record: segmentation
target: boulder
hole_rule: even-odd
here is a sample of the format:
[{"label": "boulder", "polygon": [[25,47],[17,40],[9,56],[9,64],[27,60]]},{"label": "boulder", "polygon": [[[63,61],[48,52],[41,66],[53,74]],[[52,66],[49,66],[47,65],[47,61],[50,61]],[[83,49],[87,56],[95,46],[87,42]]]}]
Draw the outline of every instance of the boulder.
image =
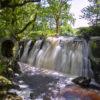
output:
[{"label": "boulder", "polygon": [[91,79],[87,77],[79,76],[81,77],[78,77],[72,80],[73,83],[74,81],[74,83],[79,85],[83,87],[88,87],[91,81]]}]

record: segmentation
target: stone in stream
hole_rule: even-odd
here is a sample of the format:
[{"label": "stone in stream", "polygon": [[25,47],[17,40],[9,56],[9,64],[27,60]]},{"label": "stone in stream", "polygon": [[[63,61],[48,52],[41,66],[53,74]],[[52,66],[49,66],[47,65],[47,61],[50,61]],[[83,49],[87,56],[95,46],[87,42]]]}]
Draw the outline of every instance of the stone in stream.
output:
[{"label": "stone in stream", "polygon": [[90,89],[82,88],[79,86],[70,86],[65,88],[61,91],[60,95],[64,97],[65,98],[67,98],[64,100],[100,100],[100,92],[95,90]]},{"label": "stone in stream", "polygon": [[88,87],[91,81],[91,79],[87,77],[81,77],[83,76],[79,77],[78,77],[72,80],[73,83],[74,81],[74,83],[79,85],[83,87]]}]

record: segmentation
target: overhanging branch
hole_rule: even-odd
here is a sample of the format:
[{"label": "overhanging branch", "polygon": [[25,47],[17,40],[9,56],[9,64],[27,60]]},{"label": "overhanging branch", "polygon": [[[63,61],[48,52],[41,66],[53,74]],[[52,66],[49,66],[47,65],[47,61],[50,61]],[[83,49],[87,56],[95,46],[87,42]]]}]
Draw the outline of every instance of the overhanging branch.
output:
[{"label": "overhanging branch", "polygon": [[28,3],[33,2],[40,2],[42,0],[26,0],[22,3],[19,3],[11,4],[9,0],[3,0],[5,1],[0,1],[0,9],[9,8],[13,8],[20,7]]},{"label": "overhanging branch", "polygon": [[36,20],[37,17],[37,13],[36,13],[33,20],[29,21],[22,29],[15,33],[15,35],[17,35],[23,32],[33,23],[34,24]]}]

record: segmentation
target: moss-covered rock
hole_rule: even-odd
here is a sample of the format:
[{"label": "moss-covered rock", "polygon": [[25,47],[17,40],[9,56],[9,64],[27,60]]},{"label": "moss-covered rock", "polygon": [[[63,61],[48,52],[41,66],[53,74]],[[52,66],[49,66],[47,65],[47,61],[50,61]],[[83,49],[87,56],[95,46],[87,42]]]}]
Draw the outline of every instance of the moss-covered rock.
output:
[{"label": "moss-covered rock", "polygon": [[11,85],[12,84],[11,81],[6,78],[2,76],[0,76],[0,84],[1,82],[6,85],[9,84]]},{"label": "moss-covered rock", "polygon": [[12,82],[3,76],[0,76],[0,91],[2,89],[6,89],[6,90],[12,86],[13,85]]},{"label": "moss-covered rock", "polygon": [[12,95],[8,94],[9,95],[5,95],[7,96],[3,99],[8,100],[22,100],[22,98],[21,97],[16,95]]},{"label": "moss-covered rock", "polygon": [[22,100],[22,98],[18,96],[16,96],[18,95],[14,93],[10,93],[8,92],[9,88],[15,87],[14,86],[14,85],[10,80],[5,77],[0,75],[0,100]]}]

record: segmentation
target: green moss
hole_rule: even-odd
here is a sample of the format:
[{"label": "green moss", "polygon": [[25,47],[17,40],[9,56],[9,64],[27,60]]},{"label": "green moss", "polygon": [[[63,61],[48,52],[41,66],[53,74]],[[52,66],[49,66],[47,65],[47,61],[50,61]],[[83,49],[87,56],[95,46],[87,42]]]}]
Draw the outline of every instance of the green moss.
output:
[{"label": "green moss", "polygon": [[5,69],[5,66],[4,68],[3,64],[0,63],[0,74],[2,74]]},{"label": "green moss", "polygon": [[4,86],[8,85],[12,85],[12,82],[3,76],[0,76],[0,84]]}]

